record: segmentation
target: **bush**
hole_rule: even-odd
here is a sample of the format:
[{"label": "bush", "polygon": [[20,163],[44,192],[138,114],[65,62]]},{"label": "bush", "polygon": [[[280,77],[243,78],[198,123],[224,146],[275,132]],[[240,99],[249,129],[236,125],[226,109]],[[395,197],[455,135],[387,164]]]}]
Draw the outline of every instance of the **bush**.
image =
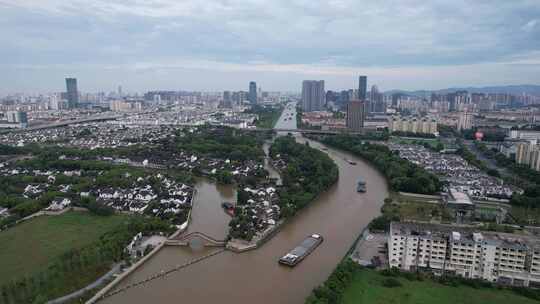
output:
[{"label": "bush", "polygon": [[345,289],[349,285],[353,278],[355,272],[359,270],[360,266],[350,259],[347,259],[339,264],[324,284],[314,289],[311,295],[306,299],[306,303],[310,304],[327,303],[340,303]]},{"label": "bush", "polygon": [[385,287],[390,288],[401,287],[402,285],[402,283],[398,280],[394,278],[387,278],[383,280],[382,285]]}]

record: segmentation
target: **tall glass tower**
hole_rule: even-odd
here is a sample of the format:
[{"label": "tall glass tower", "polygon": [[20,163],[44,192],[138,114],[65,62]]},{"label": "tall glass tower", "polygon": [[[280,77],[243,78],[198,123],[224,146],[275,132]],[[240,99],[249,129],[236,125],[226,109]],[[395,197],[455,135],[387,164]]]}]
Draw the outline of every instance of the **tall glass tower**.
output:
[{"label": "tall glass tower", "polygon": [[79,95],[77,87],[77,79],[75,78],[66,78],[67,98],[68,102],[68,106],[70,109],[75,108],[78,106],[79,100]]}]

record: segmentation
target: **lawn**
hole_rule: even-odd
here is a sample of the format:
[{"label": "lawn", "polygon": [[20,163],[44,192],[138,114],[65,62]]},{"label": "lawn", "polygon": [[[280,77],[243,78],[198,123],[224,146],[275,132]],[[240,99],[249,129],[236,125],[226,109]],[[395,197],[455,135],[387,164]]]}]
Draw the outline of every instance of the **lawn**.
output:
[{"label": "lawn", "polygon": [[257,121],[256,126],[260,128],[265,128],[269,129],[273,128],[279,119],[281,115],[284,108],[280,106],[280,108],[265,109],[264,111],[260,111],[256,113],[259,115],[259,120]]},{"label": "lawn", "polygon": [[457,287],[446,286],[429,280],[419,281],[409,281],[403,278],[397,278],[403,285],[399,287],[388,288],[382,286],[382,282],[386,277],[372,270],[363,269],[356,272],[352,283],[346,288],[343,299],[343,303],[355,304],[359,303],[382,304],[466,304],[473,303],[506,304],[510,303],[515,304],[519,304],[538,303],[538,302],[518,295],[510,291],[486,288],[481,288],[477,289],[461,285]]},{"label": "lawn", "polygon": [[519,225],[520,224],[535,225],[539,225],[540,223],[540,208],[529,208],[518,206],[512,206],[510,212],[514,217],[520,221]]},{"label": "lawn", "polygon": [[452,215],[450,211],[445,208],[442,203],[437,203],[425,202],[420,199],[416,201],[411,201],[401,197],[397,197],[398,202],[395,202],[391,204],[385,204],[383,207],[383,213],[390,215],[397,215],[401,219],[405,221],[411,220],[416,221],[429,221],[433,220],[446,222],[451,219]]},{"label": "lawn", "polygon": [[434,138],[408,138],[392,136],[390,141],[401,144],[420,144],[427,143],[432,149],[436,149],[439,144],[443,144],[443,148],[444,148],[444,144],[440,139]]},{"label": "lawn", "polygon": [[59,256],[73,248],[80,248],[93,242],[106,232],[121,224],[124,217],[119,215],[103,217],[84,212],[70,212],[57,216],[43,216],[29,220],[5,231],[0,232],[0,285],[14,278],[18,278],[44,270],[52,259]]}]

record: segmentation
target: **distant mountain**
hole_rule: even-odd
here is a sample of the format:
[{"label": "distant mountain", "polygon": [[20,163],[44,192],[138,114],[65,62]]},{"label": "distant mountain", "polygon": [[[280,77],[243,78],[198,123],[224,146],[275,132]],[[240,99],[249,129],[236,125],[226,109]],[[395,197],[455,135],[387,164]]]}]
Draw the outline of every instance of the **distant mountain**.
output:
[{"label": "distant mountain", "polygon": [[506,93],[510,94],[517,95],[524,93],[532,95],[540,96],[540,85],[509,85],[507,86],[499,86],[477,87],[473,87],[451,88],[436,90],[420,90],[414,91],[396,90],[392,90],[384,92],[386,94],[391,94],[400,93],[406,95],[424,97],[428,97],[433,93],[444,94],[463,90],[467,91],[471,93]]}]

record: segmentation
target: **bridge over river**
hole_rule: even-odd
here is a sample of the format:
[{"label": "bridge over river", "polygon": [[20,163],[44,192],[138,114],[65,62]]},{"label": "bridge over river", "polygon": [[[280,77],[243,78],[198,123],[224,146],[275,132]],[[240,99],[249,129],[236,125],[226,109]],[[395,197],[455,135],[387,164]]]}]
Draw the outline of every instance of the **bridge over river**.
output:
[{"label": "bridge over river", "polygon": [[[362,160],[348,153],[330,148],[326,152],[337,164],[340,174],[339,181],[283,226],[279,232],[260,248],[240,254],[229,251],[224,251],[155,280],[151,280],[104,299],[99,303],[221,303],[303,303],[313,288],[321,284],[334,269],[362,230],[375,216],[379,215],[383,200],[388,194],[387,184],[383,176]],[[206,180],[199,180],[190,224],[187,233],[201,232],[217,240],[226,238],[230,218],[220,206],[223,201],[236,201],[234,188],[230,186],[218,186]],[[223,248],[205,247],[196,250],[188,246],[166,246],[122,282],[117,288],[122,288],[212,253]],[[294,268],[280,266],[277,261],[282,255],[297,245],[308,235],[317,232],[326,239],[311,255]],[[294,106],[287,107],[277,125],[277,129],[294,129],[296,122],[294,118],[284,121],[284,115],[294,115]],[[363,194],[356,193],[356,180],[361,176],[367,183],[367,192]],[[309,140],[311,147],[322,149],[321,144]],[[306,139],[297,133],[297,141],[304,143]],[[350,165],[344,158],[357,162],[356,166]]]},{"label": "bridge over river", "polygon": [[[207,247],[225,247],[227,240],[218,240],[204,233],[200,232],[192,232],[184,235],[180,235],[177,237],[166,241],[166,245],[173,246],[187,246],[196,247],[200,245]],[[199,244],[198,242],[203,242]]]}]

